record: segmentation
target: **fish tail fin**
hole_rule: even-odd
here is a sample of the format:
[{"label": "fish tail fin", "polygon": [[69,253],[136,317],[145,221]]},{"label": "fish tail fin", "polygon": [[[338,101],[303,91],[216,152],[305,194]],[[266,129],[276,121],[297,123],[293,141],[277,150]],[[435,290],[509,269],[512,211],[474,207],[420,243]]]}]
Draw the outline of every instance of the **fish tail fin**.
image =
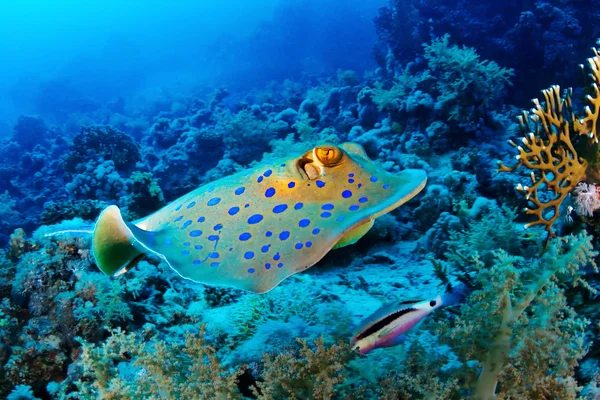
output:
[{"label": "fish tail fin", "polygon": [[143,253],[136,248],[134,244],[136,240],[129,226],[123,219],[118,206],[112,205],[103,210],[97,219],[92,236],[92,250],[96,263],[101,271],[108,275],[119,275],[124,273],[136,264],[141,258]]},{"label": "fish tail fin", "polygon": [[459,284],[449,288],[441,297],[443,306],[449,306],[461,303],[470,295],[472,290],[466,285],[463,283],[459,283]]}]

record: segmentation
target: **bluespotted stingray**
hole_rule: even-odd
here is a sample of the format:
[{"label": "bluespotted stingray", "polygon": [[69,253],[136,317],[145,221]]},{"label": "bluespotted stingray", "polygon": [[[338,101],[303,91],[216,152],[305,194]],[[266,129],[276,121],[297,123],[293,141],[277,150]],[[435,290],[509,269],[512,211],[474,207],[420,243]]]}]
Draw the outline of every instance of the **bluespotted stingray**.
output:
[{"label": "bluespotted stingray", "polygon": [[93,234],[93,253],[97,264],[104,273],[110,275],[124,273],[145,254],[154,254],[162,259],[183,278],[207,284],[229,286],[260,293],[269,291],[289,276],[308,269],[333,249],[353,244],[371,228],[376,218],[398,207],[419,193],[426,184],[426,173],[421,170],[406,169],[394,176],[379,168],[370,160],[361,146],[353,143],[345,143],[340,146],[321,145],[299,156],[281,159],[271,165],[256,167],[207,184],[185,195],[149,216],[130,223],[124,221],[118,207],[112,205],[103,211],[96,222]]}]

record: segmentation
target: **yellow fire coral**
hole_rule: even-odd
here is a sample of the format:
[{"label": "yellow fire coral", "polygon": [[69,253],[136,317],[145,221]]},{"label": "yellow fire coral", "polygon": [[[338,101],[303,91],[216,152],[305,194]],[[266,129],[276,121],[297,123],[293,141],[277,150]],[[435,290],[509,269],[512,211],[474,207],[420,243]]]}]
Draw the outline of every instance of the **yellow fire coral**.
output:
[{"label": "yellow fire coral", "polygon": [[511,172],[524,165],[531,170],[531,186],[519,184],[516,189],[524,194],[529,203],[525,213],[536,216],[536,220],[529,223],[525,226],[544,225],[550,239],[553,235],[552,226],[560,215],[560,205],[579,182],[600,183],[600,156],[598,142],[598,121],[600,114],[600,52],[594,48],[594,57],[588,59],[592,80],[591,87],[592,93],[586,97],[585,117],[579,119],[574,113],[572,103],[572,90],[568,89],[562,95],[558,84],[543,91],[544,103],[535,98],[531,114],[525,111],[519,118],[519,123],[523,132],[522,145],[509,141],[518,151],[517,164],[511,167],[499,163],[499,172]]}]

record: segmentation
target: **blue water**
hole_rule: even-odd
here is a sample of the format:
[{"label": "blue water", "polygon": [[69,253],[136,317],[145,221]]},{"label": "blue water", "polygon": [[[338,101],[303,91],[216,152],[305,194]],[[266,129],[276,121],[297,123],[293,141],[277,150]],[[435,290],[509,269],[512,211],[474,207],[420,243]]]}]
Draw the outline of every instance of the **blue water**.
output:
[{"label": "blue water", "polygon": [[365,2],[352,0],[336,1],[283,1],[271,0],[220,2],[184,0],[168,6],[161,0],[123,2],[115,0],[99,2],[61,1],[54,2],[35,1],[5,2],[0,6],[0,33],[3,37],[0,92],[0,119],[10,126],[21,113],[46,114],[65,109],[75,112],[118,97],[128,97],[145,90],[168,87],[184,90],[199,86],[214,88],[222,85],[247,89],[264,86],[267,81],[299,78],[301,74],[317,74],[330,73],[338,68],[363,70],[375,66],[370,54],[375,37],[371,21],[383,1]]}]

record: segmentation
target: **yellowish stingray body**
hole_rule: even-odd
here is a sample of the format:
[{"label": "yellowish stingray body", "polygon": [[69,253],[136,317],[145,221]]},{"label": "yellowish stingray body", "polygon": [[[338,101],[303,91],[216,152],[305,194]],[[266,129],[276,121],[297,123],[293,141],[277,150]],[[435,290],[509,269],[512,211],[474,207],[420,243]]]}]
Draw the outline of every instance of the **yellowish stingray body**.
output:
[{"label": "yellowish stingray body", "polygon": [[394,176],[376,166],[368,157],[361,146],[350,142],[340,146],[322,145],[302,155],[280,160],[269,166],[261,166],[216,181],[192,191],[147,217],[132,223],[124,222],[117,206],[108,207],[99,217],[93,235],[93,252],[100,269],[108,274],[123,273],[144,254],[156,254],[184,278],[208,284],[229,286],[257,292],[269,291],[287,277],[310,268],[332,249],[354,243],[370,229],[375,218],[396,208],[419,193],[426,184],[426,173],[421,170],[405,170]]}]

